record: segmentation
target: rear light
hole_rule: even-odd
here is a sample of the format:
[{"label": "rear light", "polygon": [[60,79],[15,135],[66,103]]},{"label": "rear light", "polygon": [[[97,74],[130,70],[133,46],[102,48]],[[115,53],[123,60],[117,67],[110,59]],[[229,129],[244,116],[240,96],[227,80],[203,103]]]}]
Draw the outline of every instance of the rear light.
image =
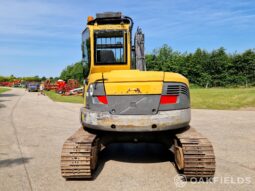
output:
[{"label": "rear light", "polygon": [[99,102],[103,104],[108,104],[107,96],[96,96]]},{"label": "rear light", "polygon": [[177,103],[177,100],[178,96],[176,95],[161,95],[160,104],[173,104]]}]

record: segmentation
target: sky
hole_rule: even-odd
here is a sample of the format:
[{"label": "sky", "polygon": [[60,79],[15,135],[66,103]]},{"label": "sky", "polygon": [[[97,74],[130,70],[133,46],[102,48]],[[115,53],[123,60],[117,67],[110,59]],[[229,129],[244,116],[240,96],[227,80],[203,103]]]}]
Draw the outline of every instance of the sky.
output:
[{"label": "sky", "polygon": [[226,48],[226,51],[230,53],[236,52],[242,52],[248,49],[255,48],[255,0],[226,0],[222,1],[208,0],[143,0],[72,0],[0,0],[0,75],[8,76],[12,74],[16,76],[38,76],[54,77],[59,76],[61,71],[67,66],[81,60],[81,32],[86,26],[87,15],[95,16],[97,12],[120,11],[125,15],[132,17],[135,23],[134,29],[140,26],[145,34],[145,44],[146,52],[150,53],[156,48],[160,48],[163,44],[167,44],[175,50],[182,52],[194,52],[198,47],[210,51],[222,47]]}]

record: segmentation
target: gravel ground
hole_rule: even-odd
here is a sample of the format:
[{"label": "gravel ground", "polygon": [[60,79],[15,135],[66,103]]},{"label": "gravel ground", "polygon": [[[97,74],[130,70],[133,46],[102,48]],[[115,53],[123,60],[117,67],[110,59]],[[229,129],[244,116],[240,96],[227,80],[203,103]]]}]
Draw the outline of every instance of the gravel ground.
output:
[{"label": "gravel ground", "polygon": [[[164,149],[161,145],[155,144],[113,144],[102,151],[100,162],[96,178],[91,181],[66,181],[61,176],[59,167],[61,148],[64,141],[80,127],[79,120],[79,104],[59,103],[51,101],[48,97],[34,93],[29,93],[22,89],[13,89],[0,95],[0,191],[39,190],[55,191],[62,190],[102,190],[106,191],[123,190],[174,190],[177,188],[173,178],[178,175],[173,164],[173,157],[170,152]],[[192,120],[191,125],[210,139],[214,146],[216,157],[217,166],[215,178],[213,183],[199,182],[201,183],[187,182],[180,182],[183,190],[254,190],[255,186],[255,149],[254,145],[255,141],[255,111],[228,111],[206,110],[192,110]]]}]

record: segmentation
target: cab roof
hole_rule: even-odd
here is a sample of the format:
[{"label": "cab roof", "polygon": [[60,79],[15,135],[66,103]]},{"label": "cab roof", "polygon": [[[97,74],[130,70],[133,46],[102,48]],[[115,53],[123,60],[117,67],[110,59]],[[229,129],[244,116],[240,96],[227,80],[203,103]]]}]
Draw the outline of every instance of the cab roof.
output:
[{"label": "cab roof", "polygon": [[103,13],[98,13],[96,14],[96,18],[92,20],[87,23],[89,25],[94,25],[96,22],[98,25],[111,24],[132,24],[133,22],[131,18],[126,16],[123,16],[121,12],[105,12]]}]

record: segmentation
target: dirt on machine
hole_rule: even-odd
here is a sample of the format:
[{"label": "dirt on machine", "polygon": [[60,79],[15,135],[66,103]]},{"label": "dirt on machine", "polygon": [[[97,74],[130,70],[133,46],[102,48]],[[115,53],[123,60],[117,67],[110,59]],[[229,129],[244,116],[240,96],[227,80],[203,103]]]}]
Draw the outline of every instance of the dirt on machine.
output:
[{"label": "dirt on machine", "polygon": [[61,156],[61,172],[63,177],[67,179],[92,179],[97,169],[99,155],[101,148],[106,147],[111,143],[134,142],[160,143],[167,147],[175,156],[175,165],[179,173],[185,175],[187,179],[194,178],[210,179],[214,176],[215,170],[215,158],[212,144],[209,140],[189,125],[191,118],[189,84],[188,80],[180,74],[171,72],[151,71],[146,71],[144,51],[144,35],[139,27],[134,35],[134,43],[132,39],[133,20],[130,17],[124,16],[119,12],[109,12],[105,13],[98,13],[95,18],[88,16],[87,25],[85,29],[82,33],[82,58],[84,70],[84,105],[81,109],[80,115],[81,127],[70,137],[64,143]]}]

